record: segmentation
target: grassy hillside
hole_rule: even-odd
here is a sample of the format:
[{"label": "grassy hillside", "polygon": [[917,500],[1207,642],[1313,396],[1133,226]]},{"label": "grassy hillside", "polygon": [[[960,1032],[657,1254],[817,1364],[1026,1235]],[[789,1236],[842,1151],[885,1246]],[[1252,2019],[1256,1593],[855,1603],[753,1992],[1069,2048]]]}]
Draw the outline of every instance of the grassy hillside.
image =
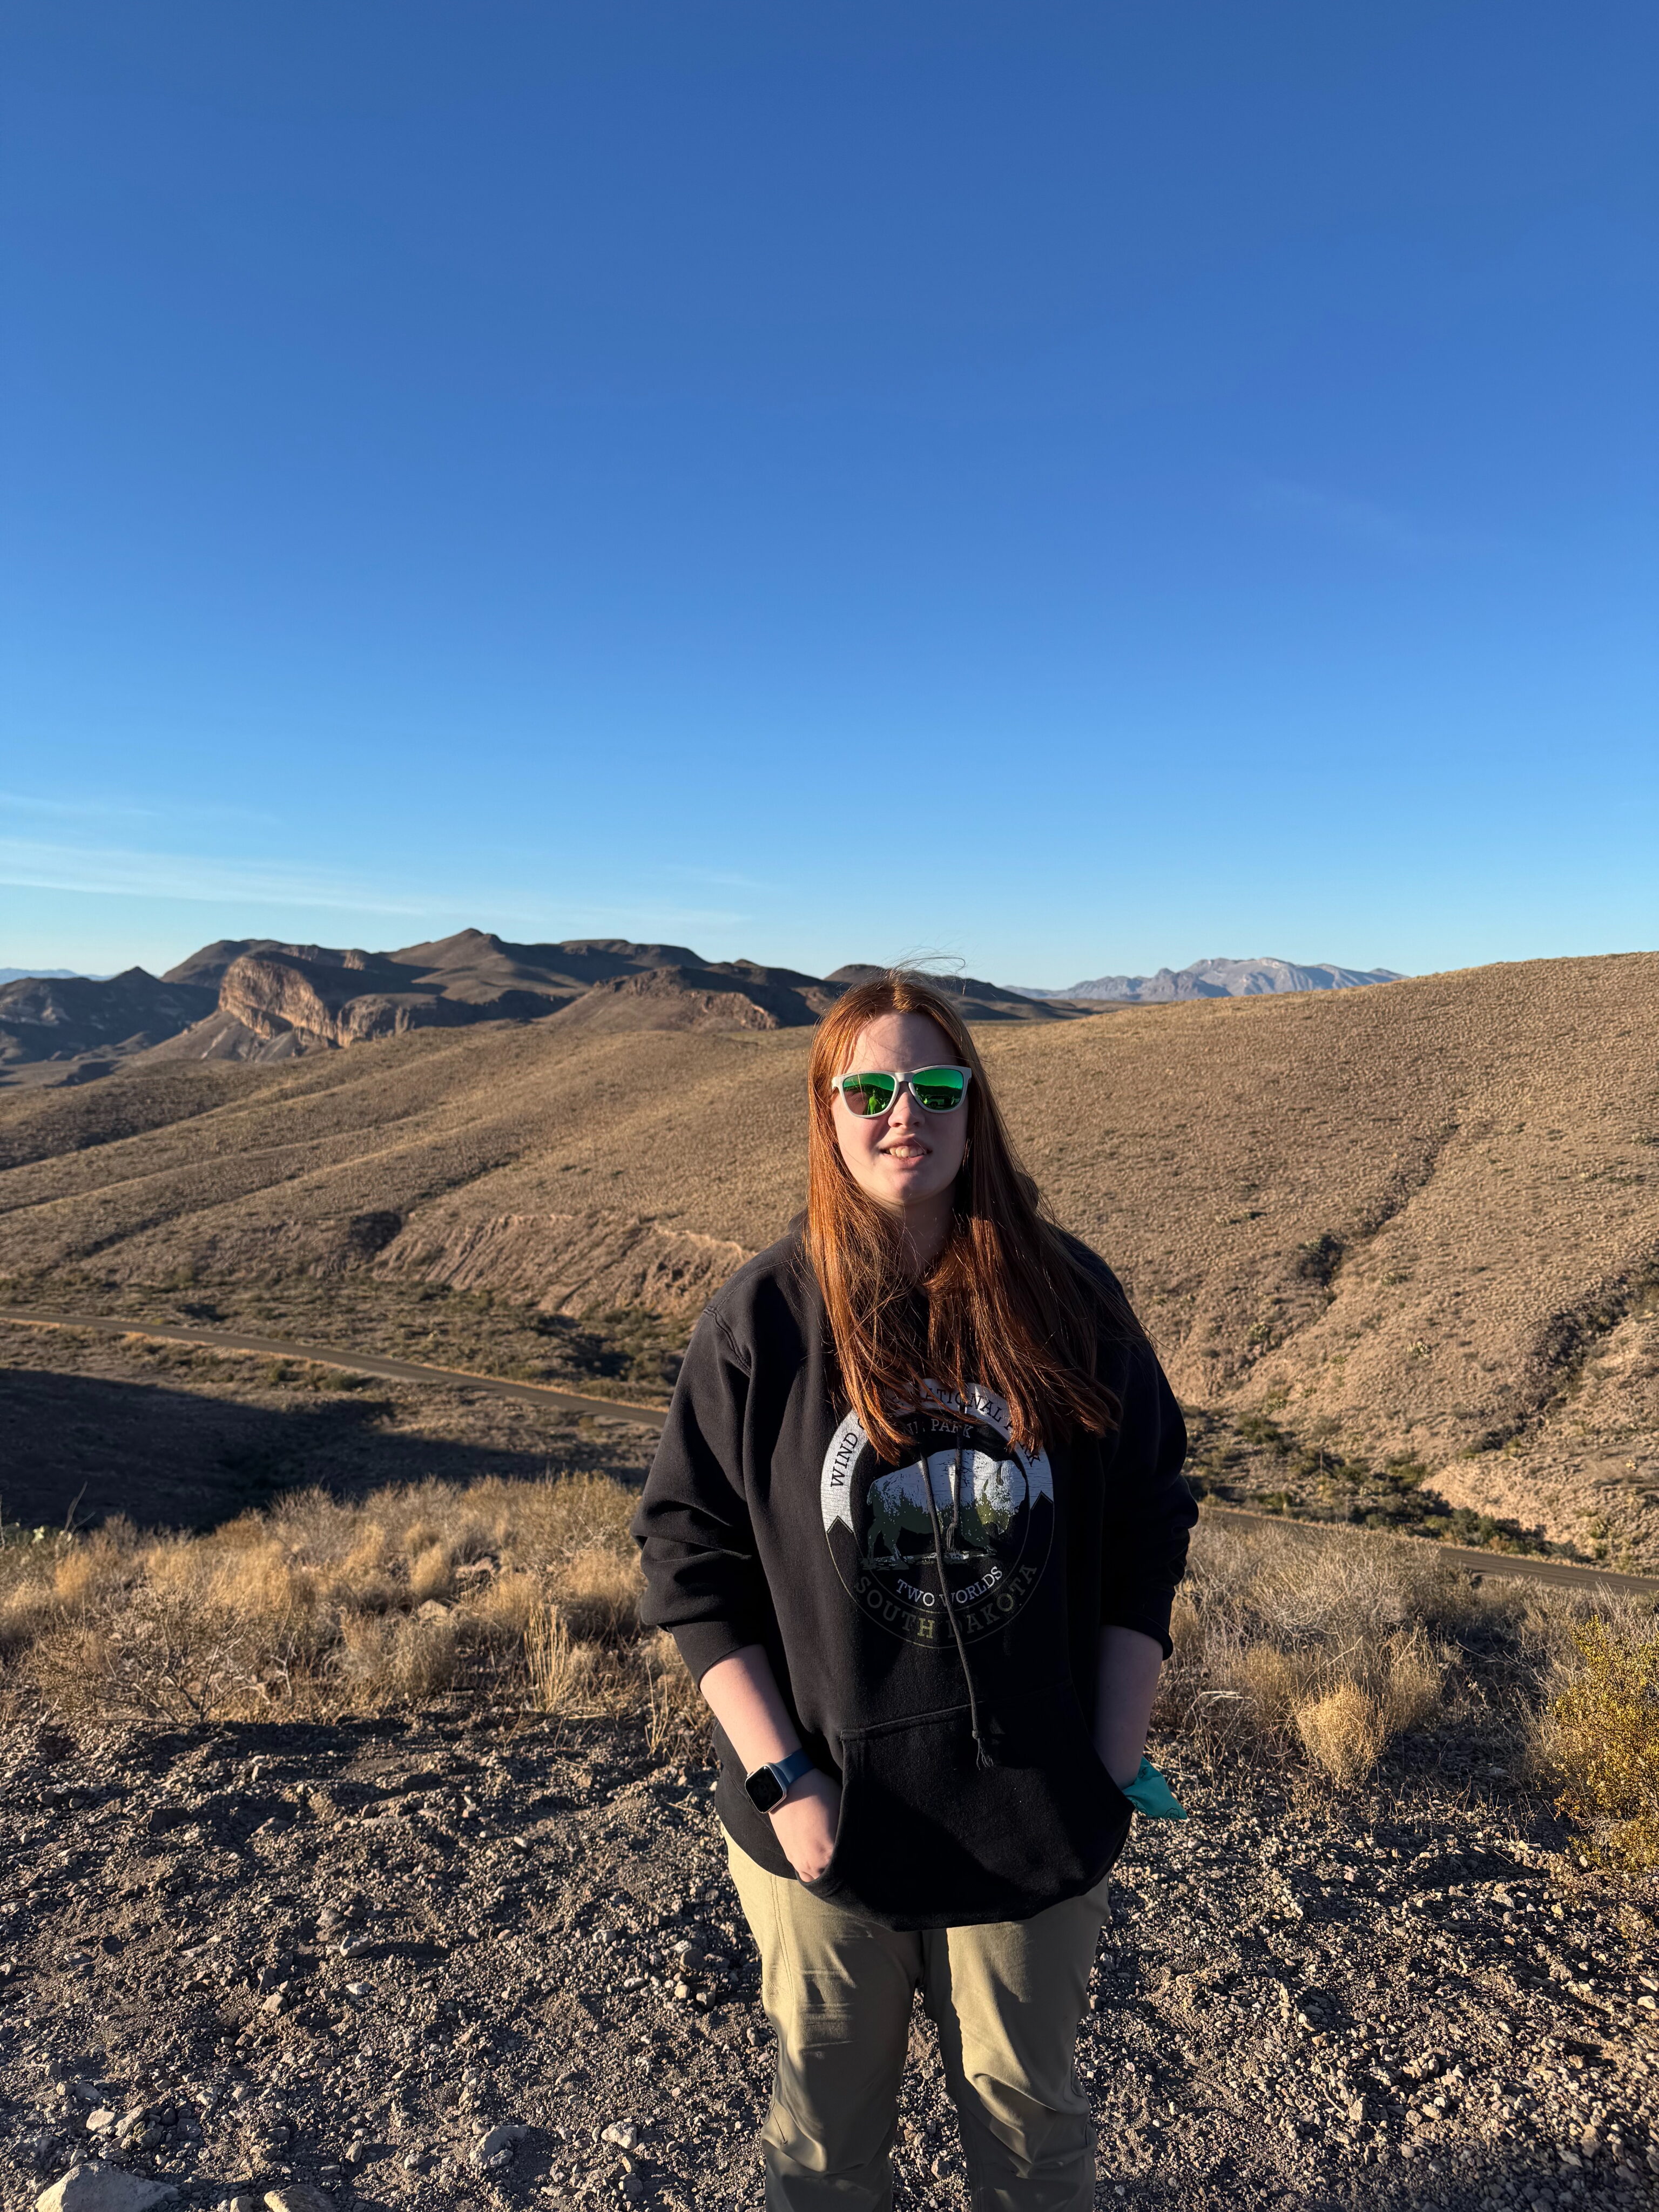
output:
[{"label": "grassy hillside", "polygon": [[[1254,1489],[1388,1512],[1425,1479],[1455,1506],[1521,1519],[1583,1551],[1659,1564],[1659,1124],[1651,1044],[1659,1013],[1659,955],[1500,966],[1331,995],[1221,1000],[1127,1010],[1103,1020],[980,1031],[1012,1124],[1054,1212],[1119,1267],[1189,1405],[1214,1482],[1245,1468]],[[686,1319],[733,1264],[777,1235],[800,1200],[805,1032],[593,1034],[553,1024],[414,1034],[275,1068],[182,1067],[0,1101],[0,1265],[15,1295],[98,1300],[302,1277],[331,1289],[344,1333],[356,1299],[377,1282],[440,1282],[574,1312],[641,1308]]]}]

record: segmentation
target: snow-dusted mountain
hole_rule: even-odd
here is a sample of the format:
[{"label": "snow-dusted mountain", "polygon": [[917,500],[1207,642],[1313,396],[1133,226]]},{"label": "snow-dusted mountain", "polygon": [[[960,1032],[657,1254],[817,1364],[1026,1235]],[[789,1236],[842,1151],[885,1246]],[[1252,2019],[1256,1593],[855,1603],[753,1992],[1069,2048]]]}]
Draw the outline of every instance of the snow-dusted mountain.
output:
[{"label": "snow-dusted mountain", "polygon": [[1176,972],[1164,967],[1151,976],[1101,976],[1059,991],[1029,990],[1030,996],[1150,1003],[1229,996],[1356,988],[1402,979],[1396,972],[1385,969],[1361,971],[1330,963],[1297,963],[1271,957],[1239,959],[1219,957],[1200,961]]}]

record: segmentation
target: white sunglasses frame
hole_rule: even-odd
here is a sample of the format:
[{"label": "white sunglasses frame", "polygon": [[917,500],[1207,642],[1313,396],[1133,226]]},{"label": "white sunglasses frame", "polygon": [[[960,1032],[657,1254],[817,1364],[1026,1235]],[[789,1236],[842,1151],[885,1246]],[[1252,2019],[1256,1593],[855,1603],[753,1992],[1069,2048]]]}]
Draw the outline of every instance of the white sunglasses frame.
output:
[{"label": "white sunglasses frame", "polygon": [[[860,1075],[879,1074],[887,1076],[895,1085],[894,1096],[888,1107],[878,1114],[858,1114],[848,1104],[849,1115],[860,1121],[879,1119],[892,1112],[907,1090],[923,1112],[947,1114],[959,1110],[966,1103],[974,1070],[960,1064],[935,1062],[916,1071],[886,1071],[871,1068],[857,1069],[832,1079],[832,1089],[839,1093],[846,1104],[846,1085]],[[964,1078],[962,1095],[951,1106],[941,1108],[928,1107],[915,1089],[912,1077],[947,1066]]]}]

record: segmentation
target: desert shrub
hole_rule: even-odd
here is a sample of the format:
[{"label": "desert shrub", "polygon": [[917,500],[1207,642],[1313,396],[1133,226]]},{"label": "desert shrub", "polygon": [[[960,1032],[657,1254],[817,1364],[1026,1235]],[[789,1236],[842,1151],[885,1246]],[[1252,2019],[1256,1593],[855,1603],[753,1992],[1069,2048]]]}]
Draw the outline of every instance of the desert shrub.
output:
[{"label": "desert shrub", "polygon": [[578,1657],[578,1647],[561,1610],[553,1604],[538,1604],[524,1632],[526,1666],[536,1702],[544,1711],[567,1712],[586,1684],[592,1654],[589,1649]]},{"label": "desert shrub", "polygon": [[536,1703],[542,1711],[571,1719],[611,1717],[649,1705],[650,1692],[636,1654],[624,1655],[575,1635],[561,1607],[550,1603],[538,1607],[526,1629],[524,1643],[526,1666]]},{"label": "desert shrub", "polygon": [[410,1595],[417,1602],[447,1598],[453,1587],[453,1563],[449,1545],[441,1539],[426,1545],[411,1560],[407,1572]]},{"label": "desert shrub", "polygon": [[1659,1622],[1632,1617],[1615,1622],[1597,1614],[1575,1626],[1572,1656],[1559,1669],[1566,1677],[1549,1708],[1540,1733],[1545,1761],[1560,1784],[1558,1808],[1586,1830],[1582,1853],[1591,1863],[1629,1872],[1659,1867]]},{"label": "desert shrub", "polygon": [[[668,1638],[640,1630],[641,1572],[628,1529],[632,1497],[605,1477],[580,1475],[527,1483],[493,1479],[459,1487],[431,1481],[383,1491],[357,1503],[306,1492],[200,1535],[143,1536],[118,1522],[88,1534],[7,1533],[0,1542],[0,1711],[22,1698],[80,1719],[120,1714],[224,1718],[381,1709],[453,1691],[523,1699],[568,1717],[635,1715],[661,1756],[688,1759],[708,1743],[708,1716]],[[1194,1764],[1233,1750],[1346,1787],[1359,1784],[1389,1749],[1419,1739],[1512,1765],[1527,1759],[1558,1788],[1569,1771],[1540,1732],[1552,1685],[1565,1694],[1586,1664],[1571,1636],[1590,1607],[1570,1591],[1490,1581],[1480,1589],[1434,1547],[1290,1523],[1267,1528],[1207,1521],[1195,1532],[1190,1576],[1177,1596],[1158,1721],[1181,1732]],[[1568,1742],[1565,1705],[1548,1741]]]},{"label": "desert shrub", "polygon": [[562,1609],[574,1635],[589,1639],[616,1642],[639,1633],[639,1601],[644,1583],[636,1556],[595,1545],[580,1550],[566,1564],[559,1577]]},{"label": "desert shrub", "polygon": [[53,1593],[61,1604],[71,1609],[93,1610],[112,1597],[125,1584],[130,1571],[131,1529],[123,1522],[115,1522],[56,1550],[51,1568]]},{"label": "desert shrub", "polygon": [[529,1571],[514,1571],[488,1580],[467,1608],[466,1620],[487,1638],[509,1642],[523,1637],[544,1598],[544,1578]]},{"label": "desert shrub", "polygon": [[1444,1685],[1445,1668],[1419,1630],[1398,1632],[1386,1641],[1380,1656],[1381,1663],[1371,1669],[1371,1686],[1368,1692],[1376,1701],[1385,1741],[1409,1732],[1431,1718],[1439,1707]]},{"label": "desert shrub", "polygon": [[1237,1435],[1248,1444],[1285,1453],[1288,1450],[1289,1442],[1282,1428],[1266,1413],[1248,1413],[1238,1417],[1234,1425]]},{"label": "desert shrub", "polygon": [[1181,1733],[1199,1759],[1233,1751],[1322,1775],[1346,1788],[1362,1780],[1391,1747],[1413,1741],[1512,1768],[1529,1763],[1549,1673],[1587,1602],[1573,1592],[1522,1583],[1474,1582],[1433,1546],[1296,1525],[1244,1528],[1212,1519],[1195,1530],[1188,1577],[1177,1595],[1172,1622],[1173,1662],[1165,1670],[1156,1719]]},{"label": "desert shrub", "polygon": [[378,1615],[347,1615],[341,1620],[337,1670],[359,1700],[375,1705],[423,1698],[447,1688],[457,1674],[458,1640],[453,1620]]},{"label": "desert shrub", "polygon": [[57,1617],[37,1637],[28,1652],[29,1671],[34,1686],[53,1710],[66,1717],[95,1721],[113,1712],[155,1718],[201,1720],[254,1703],[264,1672],[284,1662],[273,1638],[260,1633],[260,1626],[201,1607],[177,1590],[137,1583],[122,1605],[96,1613],[87,1608]]},{"label": "desert shrub", "polygon": [[13,1584],[0,1599],[0,1663],[19,1652],[33,1648],[53,1621],[58,1610],[52,1592],[42,1584]]},{"label": "desert shrub", "polygon": [[1345,1679],[1321,1695],[1298,1705],[1295,1712],[1296,1729],[1310,1756],[1340,1785],[1347,1786],[1372,1771],[1388,1740],[1379,1704],[1353,1680]]},{"label": "desert shrub", "polygon": [[673,1639],[666,1631],[659,1630],[645,1646],[644,1657],[647,1703],[647,1737],[652,1751],[660,1757],[683,1761],[705,1759],[709,1755],[711,1722],[709,1711],[680,1657]]},{"label": "desert shrub", "polygon": [[539,1606],[560,1607],[594,1711],[647,1710],[652,1692],[638,1631],[639,1568],[628,1529],[631,1498],[604,1477],[582,1476],[531,1484],[492,1480],[462,1487],[431,1482],[384,1491],[356,1504],[306,1492],[201,1534],[143,1537],[122,1522],[87,1534],[7,1535],[0,1544],[0,1701],[27,1692],[68,1717],[113,1713],[222,1717],[262,1716],[275,1705],[317,1714],[418,1699],[455,1686],[522,1695],[528,1681],[526,1632]]}]

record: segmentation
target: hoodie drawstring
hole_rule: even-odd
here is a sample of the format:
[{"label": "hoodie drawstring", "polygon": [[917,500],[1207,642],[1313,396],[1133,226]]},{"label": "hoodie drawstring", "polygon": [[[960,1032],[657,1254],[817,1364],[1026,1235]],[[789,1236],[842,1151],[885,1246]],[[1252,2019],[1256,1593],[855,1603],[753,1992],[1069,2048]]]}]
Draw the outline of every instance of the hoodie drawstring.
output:
[{"label": "hoodie drawstring", "polygon": [[[975,1685],[965,1642],[948,1581],[940,1519],[933,1493],[931,1466],[927,1455],[923,1455],[921,1469],[933,1539],[934,1556],[939,1572],[941,1592],[967,1691],[976,1767],[983,1771],[996,1765],[981,1733]],[[957,1444],[952,1471],[953,1520],[959,1531],[962,1449]]]}]

